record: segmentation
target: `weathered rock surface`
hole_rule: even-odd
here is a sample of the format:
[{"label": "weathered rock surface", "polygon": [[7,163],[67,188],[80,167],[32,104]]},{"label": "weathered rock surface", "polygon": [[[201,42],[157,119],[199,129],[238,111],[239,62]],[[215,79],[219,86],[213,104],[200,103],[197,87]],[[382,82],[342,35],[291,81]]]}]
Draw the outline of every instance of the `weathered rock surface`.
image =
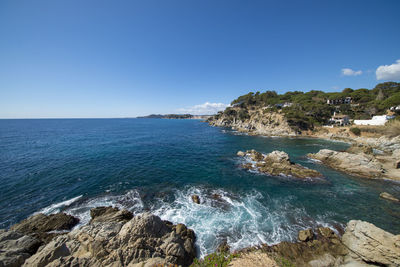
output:
[{"label": "weathered rock surface", "polygon": [[256,170],[263,173],[270,175],[277,176],[289,176],[302,179],[323,177],[322,174],[315,170],[309,169],[298,164],[291,162],[288,154],[282,151],[274,151],[266,155],[261,154],[261,153],[254,150],[248,150],[244,155],[247,159],[252,161],[256,163],[247,163],[242,166],[243,168],[248,169]]},{"label": "weathered rock surface", "polygon": [[351,174],[357,176],[369,178],[379,178],[383,176],[384,170],[381,165],[374,157],[363,154],[354,154],[346,152],[339,152],[327,149],[321,149],[318,153],[312,154],[308,154],[308,157],[319,160],[325,164],[329,165],[331,167]]},{"label": "weathered rock surface", "polygon": [[313,236],[313,234],[312,229],[305,229],[307,230],[303,230],[299,231],[298,235],[298,239],[303,242],[308,242],[306,241],[312,240]]},{"label": "weathered rock surface", "polygon": [[133,214],[130,212],[126,210],[119,210],[118,208],[112,207],[97,207],[90,210],[91,219],[89,223],[113,221],[118,222],[126,222],[133,218]]},{"label": "weathered rock surface", "polygon": [[46,215],[40,213],[30,217],[11,227],[10,230],[17,231],[26,235],[32,235],[36,237],[40,240],[45,243],[49,242],[53,237],[60,234],[52,231],[58,231],[69,230],[79,222],[79,219],[65,213],[61,213]]},{"label": "weathered rock surface", "polygon": [[11,267],[21,266],[27,258],[28,258],[37,251],[41,243],[41,241],[34,237],[22,234],[18,232],[10,230],[11,231],[0,230],[0,267],[6,266]]},{"label": "weathered rock surface", "polygon": [[352,220],[347,225],[346,231],[342,238],[343,244],[349,249],[349,253],[345,260],[346,266],[353,266],[358,263],[363,264],[374,264],[380,266],[400,266],[400,235],[396,236],[377,227],[369,223],[357,220]]},{"label": "weathered rock surface", "polygon": [[26,260],[24,266],[152,266],[156,264],[176,264],[185,266],[190,265],[196,255],[194,244],[195,237],[194,232],[182,224],[174,225],[168,221],[163,221],[157,216],[147,213],[129,219],[128,211],[120,211],[114,208],[96,208],[90,213],[94,216],[89,224],[74,230],[68,234],[56,237],[33,256]]},{"label": "weathered rock surface", "polygon": [[247,110],[248,114],[248,118],[242,119],[237,115],[244,110],[235,106],[229,114],[223,114],[214,116],[208,119],[208,123],[213,126],[224,127],[230,127],[241,132],[246,132],[251,134],[271,136],[295,136],[296,132],[290,127],[287,121],[281,113],[269,111],[261,108],[254,110]]},{"label": "weathered rock surface", "polygon": [[341,243],[340,238],[329,228],[322,227],[314,230],[310,229],[304,230],[299,232],[299,236],[304,235],[303,241],[296,242],[294,243],[285,241],[272,246],[264,245],[255,248],[249,248],[239,252],[240,256],[243,253],[246,257],[255,256],[255,260],[261,256],[253,254],[256,253],[266,254],[270,259],[274,259],[278,265],[275,266],[294,266],[311,267],[334,266],[340,266],[348,252],[346,247]]},{"label": "weathered rock surface", "polygon": [[392,195],[386,192],[382,192],[380,195],[381,198],[396,202],[400,202],[400,200]]}]

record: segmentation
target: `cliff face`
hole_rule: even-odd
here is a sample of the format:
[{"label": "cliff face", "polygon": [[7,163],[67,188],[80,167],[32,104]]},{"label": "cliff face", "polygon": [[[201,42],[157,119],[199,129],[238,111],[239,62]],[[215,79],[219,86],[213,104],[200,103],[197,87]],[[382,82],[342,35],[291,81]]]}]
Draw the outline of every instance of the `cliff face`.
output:
[{"label": "cliff face", "polygon": [[224,113],[216,115],[208,119],[209,124],[213,126],[224,127],[230,127],[241,132],[246,132],[258,135],[275,136],[295,136],[296,132],[290,127],[287,121],[281,113],[277,112],[272,112],[266,109],[260,108],[252,110],[237,108],[230,108],[229,112],[225,111]]}]

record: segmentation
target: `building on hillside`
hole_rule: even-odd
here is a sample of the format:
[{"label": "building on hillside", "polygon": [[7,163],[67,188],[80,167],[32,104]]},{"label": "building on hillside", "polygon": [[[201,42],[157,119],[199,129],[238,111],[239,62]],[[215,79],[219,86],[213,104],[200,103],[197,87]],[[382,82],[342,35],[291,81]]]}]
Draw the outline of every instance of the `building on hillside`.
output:
[{"label": "building on hillside", "polygon": [[357,125],[367,125],[376,126],[380,126],[384,125],[387,121],[394,118],[394,116],[382,115],[378,116],[373,116],[372,119],[368,120],[354,120],[354,124]]},{"label": "building on hillside", "polygon": [[396,112],[400,111],[400,105],[396,106],[394,106],[390,107],[390,111]]},{"label": "building on hillside", "polygon": [[345,97],[347,98],[331,99],[327,99],[327,104],[332,105],[349,104],[353,103],[352,102],[352,98],[350,97]]},{"label": "building on hillside", "polygon": [[344,126],[350,124],[350,120],[348,115],[342,114],[338,114],[334,113],[334,114],[329,121],[331,125],[332,124],[342,126]]}]

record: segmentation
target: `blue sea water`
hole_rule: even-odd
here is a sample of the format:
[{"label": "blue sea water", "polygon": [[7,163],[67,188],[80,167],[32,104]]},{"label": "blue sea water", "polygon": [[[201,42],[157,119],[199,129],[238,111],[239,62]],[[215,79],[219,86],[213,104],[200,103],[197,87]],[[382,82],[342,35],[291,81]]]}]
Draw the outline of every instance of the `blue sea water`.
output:
[{"label": "blue sea water", "polygon": [[[259,137],[241,135],[228,129],[210,127],[205,123],[195,120],[127,119],[48,119],[44,120],[0,120],[0,228],[5,228],[37,212],[51,213],[63,211],[81,218],[81,225],[89,221],[89,209],[96,206],[111,205],[128,209],[136,214],[149,211],[175,223],[184,223],[194,230],[197,236],[196,244],[201,255],[212,252],[224,239],[235,249],[262,243],[272,244],[285,240],[295,240],[298,230],[319,225],[332,227],[340,231],[350,219],[365,220],[396,234],[400,233],[400,205],[378,198],[381,192],[386,191],[400,198],[400,183],[388,181],[378,181],[352,177],[324,166],[307,158],[306,153],[316,152],[323,148],[342,150],[348,148],[347,144],[314,139]],[[293,161],[317,170],[325,175],[325,180],[315,181],[300,181],[286,177],[273,177],[247,171],[240,168],[240,160],[236,155],[237,150],[254,149],[266,153],[276,150],[286,151]],[[191,194],[199,194],[202,205],[192,203]]]}]

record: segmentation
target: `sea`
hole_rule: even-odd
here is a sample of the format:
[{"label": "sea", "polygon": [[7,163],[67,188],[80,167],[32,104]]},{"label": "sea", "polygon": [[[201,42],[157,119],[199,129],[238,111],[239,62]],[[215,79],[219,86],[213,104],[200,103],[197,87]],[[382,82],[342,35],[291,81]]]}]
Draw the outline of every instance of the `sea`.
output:
[{"label": "sea", "polygon": [[[349,145],[345,143],[315,139],[250,136],[224,128],[212,127],[199,120],[137,119],[20,119],[16,120],[0,120],[0,228],[6,228],[38,212],[48,214],[63,212],[78,217],[81,225],[88,223],[90,209],[99,206],[113,206],[130,210],[136,215],[146,212],[150,212],[174,223],[183,223],[195,231],[197,249],[200,257],[212,252],[223,242],[227,242],[233,250],[265,243],[272,245],[281,241],[295,241],[299,230],[312,227],[326,226],[331,227],[340,235],[349,220],[365,220],[395,234],[400,234],[400,205],[379,198],[379,194],[384,191],[400,197],[400,183],[387,180],[375,180],[353,177],[330,168],[308,158],[307,153],[317,152],[321,149],[345,150]],[[292,161],[317,170],[324,174],[324,179],[312,180],[300,180],[290,177],[276,177],[249,171],[241,168],[242,160],[235,154],[240,150],[244,150],[255,149],[263,153],[281,150],[288,153]],[[195,194],[200,197],[201,205],[194,203],[190,197]]]}]

